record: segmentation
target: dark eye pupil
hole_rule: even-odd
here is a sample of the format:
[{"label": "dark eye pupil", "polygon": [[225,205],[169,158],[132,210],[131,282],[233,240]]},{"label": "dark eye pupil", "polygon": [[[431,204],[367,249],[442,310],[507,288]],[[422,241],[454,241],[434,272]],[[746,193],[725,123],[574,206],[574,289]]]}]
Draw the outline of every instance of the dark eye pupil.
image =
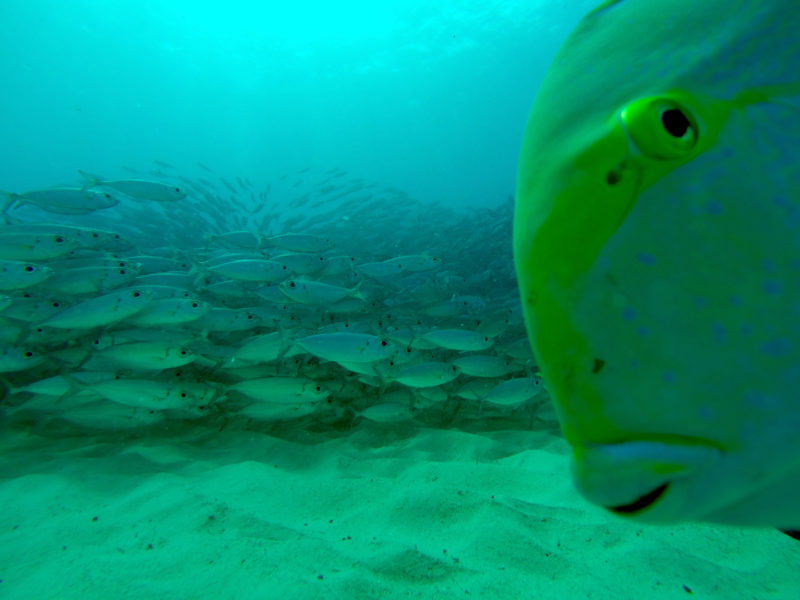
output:
[{"label": "dark eye pupil", "polygon": [[661,116],[662,123],[667,132],[674,137],[678,138],[682,138],[691,126],[691,124],[684,113],[678,109],[670,109],[663,112]]}]

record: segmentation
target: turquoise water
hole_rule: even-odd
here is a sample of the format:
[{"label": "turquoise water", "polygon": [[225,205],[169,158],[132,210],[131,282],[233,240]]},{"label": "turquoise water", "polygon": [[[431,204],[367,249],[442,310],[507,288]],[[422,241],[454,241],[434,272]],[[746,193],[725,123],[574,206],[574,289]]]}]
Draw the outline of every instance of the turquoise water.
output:
[{"label": "turquoise water", "polygon": [[6,146],[0,172],[1,187],[17,192],[74,179],[76,167],[114,176],[122,164],[140,168],[156,158],[179,166],[185,176],[198,175],[194,162],[201,161],[222,174],[244,173],[261,186],[285,173],[310,165],[341,167],[356,175],[401,188],[424,201],[493,205],[512,191],[519,141],[534,92],[559,44],[592,2],[295,2],[90,1],[61,2],[5,0],[0,7],[0,46],[4,94],[0,98],[0,127],[13,146]]},{"label": "turquoise water", "polygon": [[511,222],[517,155],[531,101],[559,45],[593,2],[326,2],[5,1],[0,4],[0,102],[2,219],[0,245],[0,598],[13,598],[615,598],[795,598],[800,545],[775,531],[690,525],[658,529],[620,520],[580,499],[569,478],[569,454],[525,336],[511,254]]}]

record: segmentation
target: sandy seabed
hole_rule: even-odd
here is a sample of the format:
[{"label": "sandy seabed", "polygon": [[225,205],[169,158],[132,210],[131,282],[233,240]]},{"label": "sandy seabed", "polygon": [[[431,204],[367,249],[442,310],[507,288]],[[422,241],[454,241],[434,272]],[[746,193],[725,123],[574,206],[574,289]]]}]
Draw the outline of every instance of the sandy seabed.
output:
[{"label": "sandy seabed", "polygon": [[173,435],[55,436],[14,429],[1,432],[0,456],[0,599],[51,599],[318,599],[470,598],[489,599],[638,599],[709,598],[734,599],[800,598],[800,544],[776,531],[691,524],[659,528],[626,522],[586,503],[574,490],[569,477],[569,449],[553,432],[508,430],[474,433],[453,430],[401,428],[363,422],[345,435],[331,436],[298,431],[286,436],[229,427],[218,432],[174,430]]}]

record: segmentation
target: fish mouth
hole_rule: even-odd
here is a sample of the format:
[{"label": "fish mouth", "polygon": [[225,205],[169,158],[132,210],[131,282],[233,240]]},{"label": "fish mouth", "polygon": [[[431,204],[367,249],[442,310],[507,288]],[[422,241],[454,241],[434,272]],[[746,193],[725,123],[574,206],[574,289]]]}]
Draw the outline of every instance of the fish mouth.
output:
[{"label": "fish mouth", "polygon": [[669,483],[664,483],[653,490],[641,496],[632,502],[627,504],[604,507],[615,514],[624,515],[634,515],[645,510],[657,502],[665,493],[669,487]]},{"label": "fish mouth", "polygon": [[577,489],[585,498],[617,515],[653,522],[668,521],[689,517],[693,507],[687,505],[684,496],[688,481],[710,471],[721,460],[723,453],[719,448],[707,440],[674,436],[667,436],[656,439],[633,440],[618,443],[573,445],[573,476]]}]

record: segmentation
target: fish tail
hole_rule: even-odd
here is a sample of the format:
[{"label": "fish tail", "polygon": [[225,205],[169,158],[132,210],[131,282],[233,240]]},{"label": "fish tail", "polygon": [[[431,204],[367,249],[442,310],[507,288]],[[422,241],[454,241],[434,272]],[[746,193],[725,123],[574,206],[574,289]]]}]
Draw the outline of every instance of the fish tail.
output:
[{"label": "fish tail", "polygon": [[9,211],[18,207],[22,203],[23,199],[20,195],[10,192],[0,190],[0,210],[0,216],[2,216],[3,222],[5,225],[9,225],[16,221],[9,215]]},{"label": "fish tail", "polygon": [[10,382],[3,378],[0,378],[0,400],[5,400],[15,394],[18,393],[18,389],[13,386]]},{"label": "fish tail", "polygon": [[0,200],[3,204],[0,213],[5,215],[10,209],[18,205],[21,197],[17,194],[8,191],[0,190]]}]

